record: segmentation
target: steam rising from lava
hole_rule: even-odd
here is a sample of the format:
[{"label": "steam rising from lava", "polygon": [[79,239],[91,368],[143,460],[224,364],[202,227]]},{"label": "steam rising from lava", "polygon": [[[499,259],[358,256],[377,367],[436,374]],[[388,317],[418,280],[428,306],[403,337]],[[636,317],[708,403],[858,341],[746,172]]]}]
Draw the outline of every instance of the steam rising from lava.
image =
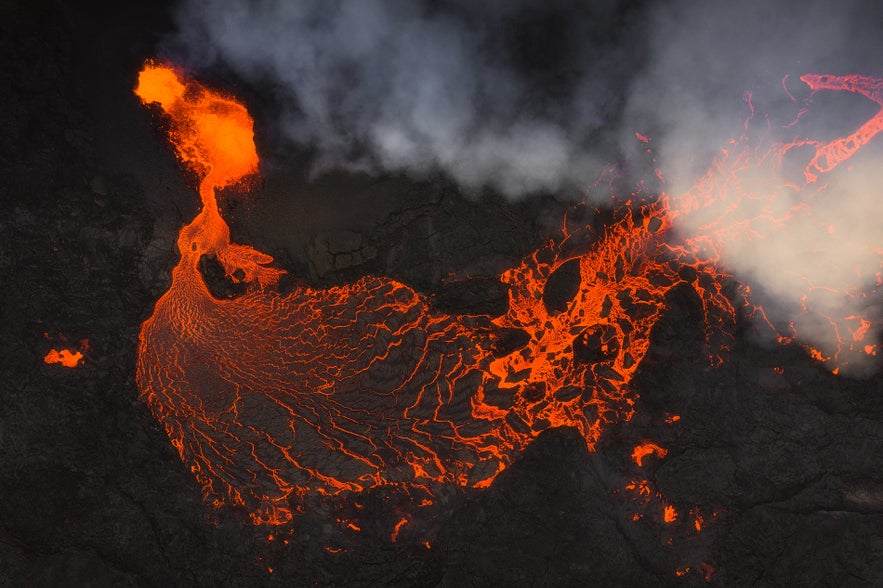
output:
[{"label": "steam rising from lava", "polygon": [[[760,304],[778,332],[811,344],[816,358],[840,358],[828,367],[861,376],[879,365],[874,355],[880,331],[880,288],[883,253],[883,215],[879,163],[882,153],[878,137],[840,168],[829,156],[828,170],[808,169],[817,145],[850,135],[864,125],[868,137],[880,131],[881,94],[876,82],[860,76],[845,76],[843,85],[827,85],[800,75],[813,71],[880,74],[879,9],[862,2],[829,3],[815,2],[677,2],[649,12],[649,63],[632,82],[624,121],[652,137],[657,162],[668,183],[660,187],[671,196],[676,209],[715,160],[722,176],[703,211],[674,219],[674,228],[686,239],[701,239],[715,232],[715,251],[721,265],[751,287],[752,302]],[[755,159],[767,158],[765,164],[748,166],[738,161],[741,151],[750,151]],[[850,341],[855,349],[847,351],[843,341]]]},{"label": "steam rising from lava", "polygon": [[[739,98],[742,91],[751,91],[758,114],[745,135],[766,144],[741,142],[740,148],[769,149],[815,133],[823,139],[850,133],[873,105],[842,99],[786,128],[799,114],[809,91],[796,78],[807,71],[879,71],[878,14],[864,2],[714,2],[687,0],[660,4],[512,0],[428,2],[405,0],[260,0],[254,1],[188,0],[177,13],[180,31],[164,45],[166,56],[197,69],[221,62],[247,81],[272,90],[282,107],[276,126],[291,141],[313,151],[317,171],[337,168],[403,172],[419,176],[440,170],[467,188],[490,186],[512,196],[539,190],[581,192],[611,160],[638,161],[635,131],[651,138],[656,162],[668,182],[656,187],[672,195],[684,195],[720,153],[749,111]],[[881,243],[882,200],[878,196],[878,150],[855,160],[853,173],[835,172],[787,194],[756,194],[725,214],[733,224],[717,235],[719,262],[738,278],[754,285],[753,293],[779,331],[796,331],[825,358],[837,356],[843,338],[829,317],[874,315],[875,300],[865,295],[877,286]],[[776,192],[793,179],[783,175],[771,180],[768,168],[752,180],[744,169],[739,181]],[[704,235],[703,215],[678,217],[675,228],[688,239]],[[772,215],[788,223],[753,223],[749,232],[737,230],[739,220]],[[856,374],[866,369],[860,353],[848,363]],[[873,341],[879,329],[873,324],[865,341]],[[791,73],[784,90],[777,83]],[[792,159],[808,152],[794,149]]]}]

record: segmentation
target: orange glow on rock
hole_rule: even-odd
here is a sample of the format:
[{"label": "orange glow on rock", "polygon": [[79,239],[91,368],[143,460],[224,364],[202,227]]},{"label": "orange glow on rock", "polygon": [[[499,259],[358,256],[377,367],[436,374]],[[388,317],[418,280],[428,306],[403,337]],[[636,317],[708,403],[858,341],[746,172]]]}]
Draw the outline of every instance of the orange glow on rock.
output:
[{"label": "orange glow on rock", "polygon": [[663,448],[656,444],[651,442],[645,442],[640,445],[636,446],[632,454],[632,458],[639,467],[643,467],[643,458],[649,455],[655,455],[659,458],[664,458],[667,454],[668,450]]},{"label": "orange glow on rock", "polygon": [[652,493],[647,480],[632,480],[629,484],[625,486],[626,489],[632,491],[640,497],[650,497]]},{"label": "orange glow on rock", "polygon": [[[862,341],[864,337],[867,333],[871,326],[870,321],[863,319],[859,317],[855,317],[860,319],[860,326],[854,331],[852,337],[855,342]],[[854,317],[845,317],[848,319]]]},{"label": "orange glow on rock", "polygon": [[395,543],[397,541],[400,530],[407,524],[408,520],[404,515],[396,524],[391,535],[391,541]]},{"label": "orange glow on rock", "polygon": [[62,350],[51,349],[44,357],[43,359],[46,364],[59,364],[65,367],[72,368],[79,367],[83,361],[83,353],[79,351],[72,351],[68,349],[60,349]]},{"label": "orange glow on rock", "polygon": [[676,521],[678,517],[678,513],[674,507],[670,505],[666,505],[664,509],[663,514],[663,518],[664,522],[668,523],[672,523]]},{"label": "orange glow on rock", "polygon": [[706,582],[710,582],[713,575],[716,569],[710,564],[706,562],[701,562],[700,566],[704,574],[704,578]]}]

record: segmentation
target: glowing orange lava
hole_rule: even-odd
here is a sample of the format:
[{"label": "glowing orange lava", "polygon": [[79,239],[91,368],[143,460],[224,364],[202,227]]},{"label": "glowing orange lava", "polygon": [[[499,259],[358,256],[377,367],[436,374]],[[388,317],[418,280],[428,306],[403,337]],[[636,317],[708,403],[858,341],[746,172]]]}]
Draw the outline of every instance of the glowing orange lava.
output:
[{"label": "glowing orange lava", "polygon": [[667,450],[652,442],[645,442],[640,445],[636,446],[632,454],[632,458],[639,467],[643,467],[643,458],[649,455],[655,455],[660,458],[662,458],[666,456],[668,452]]},{"label": "glowing orange lava", "polygon": [[678,516],[676,509],[670,505],[664,506],[663,517],[664,522],[668,523],[672,523],[677,520]]},{"label": "glowing orange lava", "polygon": [[395,543],[397,541],[399,533],[404,526],[408,523],[408,519],[403,516],[396,524],[393,529],[391,536],[391,541]]},{"label": "glowing orange lava", "polygon": [[44,357],[44,362],[47,364],[62,364],[64,367],[73,368],[79,367],[83,361],[83,353],[79,351],[73,351],[66,349],[57,350],[52,348]]},{"label": "glowing orange lava", "polygon": [[[309,493],[333,494],[391,484],[432,494],[440,483],[480,488],[489,485],[541,431],[558,426],[575,427],[592,450],[606,426],[632,417],[635,398],[628,385],[650,346],[650,331],[667,308],[666,296],[675,286],[688,285],[698,293],[706,313],[710,360],[719,362],[736,312],[722,289],[725,276],[694,242],[674,246],[667,238],[672,219],[702,197],[701,188],[675,208],[666,197],[655,204],[625,207],[588,252],[575,255],[567,230],[499,278],[509,286],[509,310],[498,318],[447,315],[434,309],[425,297],[403,283],[380,277],[365,277],[351,284],[321,290],[303,286],[283,295],[274,287],[284,271],[271,267],[271,256],[230,240],[230,230],[219,212],[215,191],[258,171],[251,116],[239,102],[183,78],[170,66],[148,63],[141,72],[136,92],[146,104],[157,103],[171,120],[170,139],[181,161],[200,176],[201,211],[178,235],[179,261],[172,273],[172,284],[141,329],[137,373],[141,395],[203,487],[206,498],[212,505],[230,504],[246,507],[255,523],[283,523],[292,517],[292,501]],[[229,276],[235,272],[252,285],[243,296],[221,300],[211,296],[197,266],[202,255],[217,256]],[[545,284],[552,272],[574,259],[579,264],[580,288],[565,310],[550,312],[542,301]],[[513,350],[505,336],[522,331],[524,343]]]}]

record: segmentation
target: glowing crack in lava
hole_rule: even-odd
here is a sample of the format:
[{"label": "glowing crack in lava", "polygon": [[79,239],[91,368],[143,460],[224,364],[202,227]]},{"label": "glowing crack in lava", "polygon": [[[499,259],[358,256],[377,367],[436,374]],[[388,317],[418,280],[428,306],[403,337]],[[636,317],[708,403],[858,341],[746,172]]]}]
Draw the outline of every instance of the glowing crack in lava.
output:
[{"label": "glowing crack in lava", "polygon": [[[541,431],[558,426],[576,427],[592,450],[606,426],[632,416],[634,401],[628,384],[649,348],[651,330],[667,308],[666,294],[683,283],[697,291],[705,311],[711,361],[716,362],[733,320],[736,312],[723,290],[726,275],[692,253],[690,243],[670,245],[671,203],[664,197],[654,204],[623,208],[604,234],[582,254],[567,253],[575,239],[566,231],[499,277],[509,288],[509,309],[499,318],[447,315],[432,308],[426,298],[402,283],[382,277],[365,277],[354,283],[325,289],[303,287],[281,294],[275,286],[283,272],[269,266],[273,258],[246,245],[235,244],[218,209],[215,191],[257,171],[252,119],[241,103],[181,77],[171,66],[149,63],[142,70],[136,92],[145,104],[158,103],[171,121],[170,138],[180,160],[199,175],[202,210],[178,235],[180,260],[172,272],[172,284],[141,329],[137,373],[141,395],[201,484],[210,504],[246,507],[254,523],[283,523],[291,518],[291,501],[310,493],[333,494],[390,484],[431,493],[440,483],[485,488]],[[554,271],[572,260],[579,264],[580,288],[564,310],[551,313],[542,301],[545,283]],[[235,299],[214,299],[197,266],[202,255],[216,256],[230,276],[235,273],[252,286]]]}]

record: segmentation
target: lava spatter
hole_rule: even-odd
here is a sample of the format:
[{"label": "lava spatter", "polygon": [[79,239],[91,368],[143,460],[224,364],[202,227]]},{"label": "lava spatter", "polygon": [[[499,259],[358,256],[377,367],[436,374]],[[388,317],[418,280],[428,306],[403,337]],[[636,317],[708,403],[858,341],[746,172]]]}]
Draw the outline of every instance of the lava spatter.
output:
[{"label": "lava spatter", "polygon": [[[721,344],[735,319],[735,309],[723,290],[727,275],[689,243],[671,244],[672,218],[688,210],[675,210],[668,199],[639,206],[624,206],[587,253],[574,256],[567,230],[499,278],[509,286],[509,311],[495,319],[444,314],[408,285],[384,277],[365,277],[353,283],[326,289],[300,287],[283,295],[274,286],[284,271],[273,267],[270,255],[231,241],[229,227],[219,213],[215,191],[258,171],[252,119],[240,102],[182,77],[171,66],[149,63],[142,70],[136,92],[146,104],[157,103],[170,120],[169,138],[183,164],[199,176],[202,210],[178,235],[180,259],[172,273],[172,284],[141,329],[136,377],[141,395],[201,484],[209,504],[245,506],[255,523],[283,523],[292,517],[291,501],[308,494],[333,494],[385,485],[419,488],[431,495],[440,483],[480,488],[489,485],[540,432],[557,425],[575,427],[592,450],[607,426],[632,417],[635,399],[628,386],[649,347],[652,328],[667,309],[666,294],[683,283],[697,290],[706,314],[710,359],[721,361]],[[244,295],[229,299],[214,299],[197,268],[202,255],[216,255],[229,275],[236,273],[252,285]],[[559,267],[577,260],[581,287],[564,309],[548,310],[542,299],[547,280]],[[527,334],[521,347],[503,350],[497,338],[515,328]]]}]

